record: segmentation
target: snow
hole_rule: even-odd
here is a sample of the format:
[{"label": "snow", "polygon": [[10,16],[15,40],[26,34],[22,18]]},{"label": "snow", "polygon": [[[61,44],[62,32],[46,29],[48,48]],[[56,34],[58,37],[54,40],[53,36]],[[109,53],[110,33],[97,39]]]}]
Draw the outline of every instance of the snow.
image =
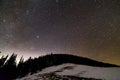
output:
[{"label": "snow", "polygon": [[[120,80],[120,67],[105,68],[103,67],[95,67],[83,65],[73,64],[68,63],[66,64],[59,65],[57,66],[53,66],[46,68],[41,71],[39,71],[39,72],[32,75],[29,75],[24,78],[20,79],[16,79],[19,80],[25,80],[23,79],[28,78],[32,80],[37,79],[37,77],[35,76],[40,75],[51,73],[53,73],[53,71],[56,75],[60,75],[73,76],[79,77],[92,78],[106,80]],[[38,80],[43,80],[42,78]]]}]

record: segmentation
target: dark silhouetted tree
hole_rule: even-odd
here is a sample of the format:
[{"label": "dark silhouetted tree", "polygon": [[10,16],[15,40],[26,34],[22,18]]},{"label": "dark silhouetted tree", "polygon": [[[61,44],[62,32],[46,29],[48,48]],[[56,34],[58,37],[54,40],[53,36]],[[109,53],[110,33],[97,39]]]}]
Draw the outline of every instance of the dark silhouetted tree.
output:
[{"label": "dark silhouetted tree", "polygon": [[17,55],[13,54],[12,54],[10,58],[6,61],[1,70],[1,72],[2,72],[0,76],[1,78],[0,79],[5,80],[10,80],[14,78],[15,78],[16,74],[16,59]]},{"label": "dark silhouetted tree", "polygon": [[20,59],[19,63],[18,63],[17,67],[16,71],[17,69],[17,74],[16,79],[18,76],[18,78],[23,76],[24,63],[24,60],[23,55]]},{"label": "dark silhouetted tree", "polygon": [[0,62],[0,68],[3,66],[8,57],[8,55],[4,57],[4,56],[1,57]]}]

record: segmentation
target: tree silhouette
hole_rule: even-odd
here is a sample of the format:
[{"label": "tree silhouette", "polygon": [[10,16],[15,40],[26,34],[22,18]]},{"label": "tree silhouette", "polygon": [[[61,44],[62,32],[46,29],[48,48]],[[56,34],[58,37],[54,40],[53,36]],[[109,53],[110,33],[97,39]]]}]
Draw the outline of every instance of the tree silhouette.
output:
[{"label": "tree silhouette", "polygon": [[16,59],[17,55],[13,54],[12,54],[10,58],[6,61],[0,70],[0,79],[5,80],[10,80],[14,78],[15,78],[16,74]]},{"label": "tree silhouette", "polygon": [[24,63],[24,60],[23,55],[20,59],[19,63],[18,63],[17,67],[16,71],[17,69],[17,76],[15,77],[19,77],[18,78],[23,76]]},{"label": "tree silhouette", "polygon": [[1,57],[0,62],[0,68],[3,66],[8,57],[8,55],[4,57],[4,56]]}]

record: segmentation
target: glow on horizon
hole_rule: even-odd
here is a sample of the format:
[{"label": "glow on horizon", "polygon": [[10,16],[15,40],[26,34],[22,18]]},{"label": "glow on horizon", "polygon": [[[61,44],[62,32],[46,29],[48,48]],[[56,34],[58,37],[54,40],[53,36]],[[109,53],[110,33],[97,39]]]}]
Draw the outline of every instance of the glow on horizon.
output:
[{"label": "glow on horizon", "polygon": [[[8,50],[9,51],[4,51],[2,52],[1,50],[1,54],[0,57],[9,55],[9,58],[13,53],[17,55],[17,60],[16,58],[17,64],[22,56],[24,59],[24,61],[31,57],[33,58],[46,55],[46,53],[44,52],[36,52],[22,51],[18,51],[20,52],[16,51]],[[28,53],[30,54],[25,54]],[[37,54],[40,53],[39,55]]]},{"label": "glow on horizon", "polygon": [[[14,49],[16,50],[10,49],[12,50],[9,49],[5,50],[1,50],[0,57],[4,55],[4,56],[9,55],[10,58],[10,55],[14,54],[12,53],[17,54],[17,58],[16,62],[17,60],[17,64],[22,56],[23,56],[24,60],[24,61],[28,59],[30,57],[35,58],[36,56],[36,58],[40,56],[42,56],[53,53],[54,54],[59,54],[59,52],[54,51],[53,52],[45,51],[29,51],[25,50],[25,51]],[[99,53],[99,55],[96,56],[88,55],[83,54],[87,52],[83,52],[81,49],[81,52],[76,52],[80,54],[75,54],[75,52],[71,52],[73,53],[69,52],[67,52],[63,51],[65,52],[63,53],[61,50],[60,53],[64,54],[66,53],[69,54],[67,53],[72,54],[83,57],[85,57],[95,60],[103,62],[108,63],[119,65],[120,65],[120,64],[119,60],[118,62],[117,59],[113,59],[113,55],[109,55],[110,56],[112,56],[108,58],[107,55],[108,57],[108,53],[111,53],[109,52],[103,52],[103,51]],[[105,53],[104,56],[101,54],[100,53]]]}]

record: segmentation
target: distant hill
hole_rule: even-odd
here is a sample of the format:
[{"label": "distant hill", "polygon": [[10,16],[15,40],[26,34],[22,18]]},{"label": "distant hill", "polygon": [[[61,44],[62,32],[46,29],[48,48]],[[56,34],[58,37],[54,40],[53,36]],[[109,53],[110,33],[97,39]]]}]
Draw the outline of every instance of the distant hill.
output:
[{"label": "distant hill", "polygon": [[[46,55],[42,57],[44,58],[45,58],[50,62],[52,62],[52,65],[56,65],[64,63],[73,63],[77,64],[86,65],[100,67],[120,67],[117,65],[111,64],[98,61],[83,57],[73,55],[69,54],[49,54],[51,55]],[[37,58],[40,59],[41,57]]]}]

